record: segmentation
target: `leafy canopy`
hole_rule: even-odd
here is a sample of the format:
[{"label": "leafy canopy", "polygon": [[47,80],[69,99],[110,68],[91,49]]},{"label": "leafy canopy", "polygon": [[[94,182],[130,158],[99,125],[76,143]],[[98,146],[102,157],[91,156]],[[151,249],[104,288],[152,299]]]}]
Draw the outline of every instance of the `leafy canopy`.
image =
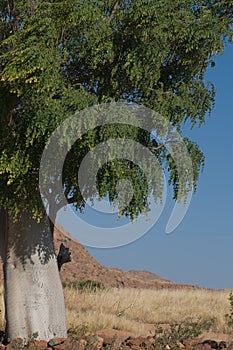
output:
[{"label": "leafy canopy", "polygon": [[[41,202],[38,186],[38,174],[41,155],[49,136],[62,121],[83,108],[104,102],[115,101],[136,102],[152,109],[164,116],[182,133],[182,127],[187,120],[191,126],[202,124],[214,103],[214,86],[205,80],[205,72],[209,64],[213,66],[216,55],[223,52],[226,40],[232,41],[232,25],[233,3],[229,0],[214,0],[210,1],[194,0],[96,0],[75,0],[71,1],[61,0],[0,0],[0,201],[0,206],[15,213],[23,208],[31,211],[34,216],[41,215]],[[125,126],[119,126],[108,129],[104,127],[97,128],[76,143],[67,157],[63,173],[63,181],[67,196],[82,209],[84,203],[77,185],[77,169],[84,155],[94,146],[105,139],[116,137],[120,134],[138,141],[150,149],[157,149],[156,153],[161,163],[169,172],[170,180],[176,197],[179,183],[176,167],[171,156],[164,147],[150,137],[150,133]],[[117,179],[130,177],[135,185],[135,194],[129,206],[120,213],[133,217],[142,211],[148,203],[149,190],[142,173],[138,171],[137,166],[122,160],[116,160],[105,165],[98,174],[98,185],[101,196],[109,194],[111,201],[117,196],[115,185]],[[204,156],[196,144],[188,139],[184,139],[193,162],[194,188],[200,171],[204,163]]]}]

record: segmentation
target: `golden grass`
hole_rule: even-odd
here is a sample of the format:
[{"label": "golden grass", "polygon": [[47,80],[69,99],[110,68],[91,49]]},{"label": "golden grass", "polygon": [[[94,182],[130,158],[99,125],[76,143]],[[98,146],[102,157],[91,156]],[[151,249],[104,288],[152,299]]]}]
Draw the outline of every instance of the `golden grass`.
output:
[{"label": "golden grass", "polygon": [[225,333],[230,331],[226,321],[225,315],[230,312],[229,291],[188,290],[187,289],[171,290],[152,290],[120,289],[114,288],[96,292],[88,291],[78,291],[73,289],[65,288],[65,297],[68,327],[75,328],[83,325],[87,325],[90,331],[94,331],[105,328],[110,328],[129,331],[138,335],[145,335],[154,329],[153,325],[157,323],[180,323],[188,320],[205,322],[205,328],[211,331]]},{"label": "golden grass", "polygon": [[[67,324],[68,328],[76,328],[80,329],[85,326],[90,331],[95,331],[108,328],[132,332],[136,335],[146,335],[154,331],[154,324],[159,323],[166,324],[175,323],[179,323],[188,320],[205,322],[205,327],[211,331],[222,333],[233,332],[227,325],[225,314],[230,313],[229,290],[223,291],[193,290],[182,289],[176,290],[155,290],[121,289],[113,288],[109,289],[93,291],[88,290],[80,291],[70,288],[64,288],[67,317]],[[2,288],[0,290],[0,329],[4,329],[4,316],[3,293]]]}]

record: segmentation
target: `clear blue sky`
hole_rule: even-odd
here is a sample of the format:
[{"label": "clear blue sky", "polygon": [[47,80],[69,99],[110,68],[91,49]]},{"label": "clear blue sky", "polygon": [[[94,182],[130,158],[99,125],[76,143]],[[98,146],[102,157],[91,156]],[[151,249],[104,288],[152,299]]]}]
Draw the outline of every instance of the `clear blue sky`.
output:
[{"label": "clear blue sky", "polygon": [[[185,217],[179,226],[169,235],[165,234],[165,229],[169,215],[174,204],[171,199],[166,200],[165,208],[160,218],[153,228],[141,238],[132,243],[121,247],[108,249],[92,248],[87,247],[88,251],[101,263],[108,267],[116,267],[124,270],[137,269],[149,270],[167,279],[180,283],[185,283],[218,289],[225,288],[233,288],[233,158],[233,45],[226,47],[225,53],[217,58],[215,68],[208,71],[207,78],[215,84],[216,90],[216,104],[211,116],[206,118],[206,122],[200,129],[196,128],[191,131],[187,130],[186,134],[198,143],[205,155],[205,167],[198,184],[197,193],[193,195],[190,207]],[[60,219],[61,223],[75,238],[79,227],[74,227],[68,219]],[[88,209],[83,217],[87,221],[93,221],[96,216],[97,223],[103,224],[103,217],[98,218],[97,214]]]}]

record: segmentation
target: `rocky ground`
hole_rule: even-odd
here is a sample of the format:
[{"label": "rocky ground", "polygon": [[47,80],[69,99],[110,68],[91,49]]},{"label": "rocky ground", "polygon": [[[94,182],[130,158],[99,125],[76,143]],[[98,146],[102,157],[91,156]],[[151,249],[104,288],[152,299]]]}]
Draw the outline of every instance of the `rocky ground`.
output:
[{"label": "rocky ground", "polygon": [[[160,333],[158,330],[145,337],[140,336],[138,337],[129,332],[111,329],[107,329],[101,330],[94,334],[90,333],[80,334],[70,334],[68,338],[55,338],[48,341],[32,339],[28,345],[24,345],[22,339],[15,339],[7,344],[0,343],[0,350],[18,350],[22,349],[35,350],[203,350],[214,349],[219,350],[224,349],[233,350],[233,335],[222,334],[218,334],[210,332],[203,332],[202,334],[195,338],[178,337],[176,333],[168,331],[171,327],[168,325],[163,325],[165,331]],[[4,338],[4,332],[0,332],[0,340]]]},{"label": "rocky ground", "polygon": [[48,342],[42,340],[38,341],[33,339],[27,346],[23,346],[23,341],[20,339],[14,339],[11,343],[6,345],[0,344],[0,350],[11,350],[27,349],[32,350],[103,350],[142,350],[140,349],[149,350],[177,350],[181,349],[186,350],[230,349],[233,350],[233,344],[226,335],[218,335],[217,340],[201,337],[194,339],[189,338],[179,341],[176,339],[166,339],[157,334],[158,335],[152,335],[145,337],[134,337],[127,332],[112,330],[104,330],[94,334],[90,334],[74,337],[70,337],[66,339],[60,338],[56,338],[52,339]]}]

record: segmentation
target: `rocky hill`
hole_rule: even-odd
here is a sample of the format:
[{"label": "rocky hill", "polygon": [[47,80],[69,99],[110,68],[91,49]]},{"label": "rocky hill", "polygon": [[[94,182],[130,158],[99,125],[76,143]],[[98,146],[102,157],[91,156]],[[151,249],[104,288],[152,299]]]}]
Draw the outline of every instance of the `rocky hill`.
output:
[{"label": "rocky hill", "polygon": [[61,243],[70,248],[72,261],[62,266],[61,273],[61,277],[62,281],[70,281],[82,279],[87,280],[89,279],[101,282],[108,286],[142,288],[152,288],[160,285],[161,287],[172,283],[150,272],[133,270],[133,271],[126,272],[116,268],[106,268],[92,257],[89,253],[78,241],[73,238],[63,229],[61,225],[56,224],[55,235],[55,247],[57,252]]},{"label": "rocky hill", "polygon": [[107,268],[94,259],[84,247],[63,229],[61,225],[56,224],[55,235],[55,247],[57,252],[61,243],[70,248],[72,259],[72,261],[62,266],[61,273],[61,277],[62,281],[72,281],[81,279],[88,280],[88,279],[98,281],[103,283],[107,286],[120,287],[143,288],[161,289],[162,288],[181,288],[185,287],[190,288],[197,288],[196,286],[175,284],[149,271],[137,270],[125,271],[115,268]]},{"label": "rocky hill", "polygon": [[[61,269],[61,278],[63,282],[68,282],[81,280],[94,280],[102,283],[106,286],[119,287],[144,288],[158,289],[165,288],[181,288],[185,287],[190,288],[198,288],[194,286],[175,284],[149,271],[137,270],[125,271],[115,268],[108,268],[104,266],[91,256],[87,250],[75,239],[63,229],[61,225],[57,223],[54,234],[56,251],[58,252],[61,242],[70,249],[72,260],[71,262],[63,265]],[[0,265],[0,283],[4,282],[3,281],[2,267]]]}]

